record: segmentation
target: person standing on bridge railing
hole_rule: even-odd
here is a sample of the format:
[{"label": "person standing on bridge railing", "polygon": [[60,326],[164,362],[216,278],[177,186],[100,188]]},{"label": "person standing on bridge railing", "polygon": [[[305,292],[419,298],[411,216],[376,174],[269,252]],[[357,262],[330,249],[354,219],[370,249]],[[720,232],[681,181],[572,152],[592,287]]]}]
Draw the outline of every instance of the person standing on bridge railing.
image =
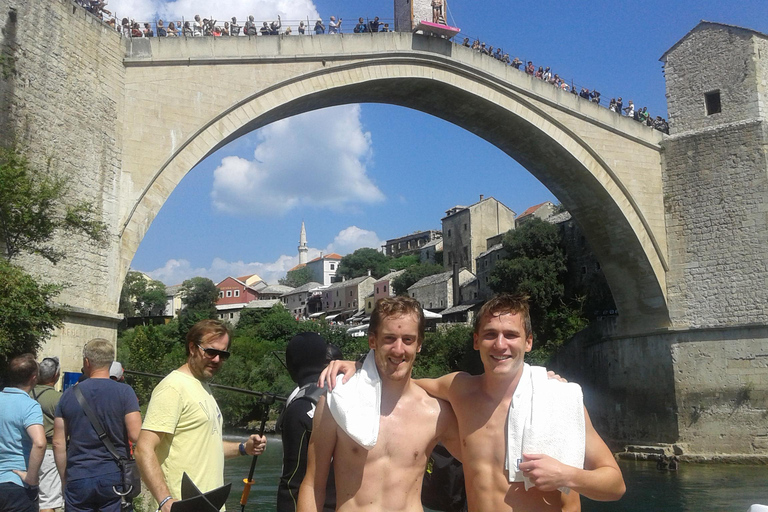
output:
[{"label": "person standing on bridge railing", "polygon": [[339,18],[337,23],[335,16],[330,16],[330,19],[328,29],[328,33],[331,34],[339,34],[341,31],[341,26],[343,19]]},{"label": "person standing on bridge railing", "polygon": [[237,18],[232,16],[231,21],[229,28],[229,32],[231,36],[239,36],[241,31],[241,26],[237,24]]},{"label": "person standing on bridge railing", "polygon": [[380,24],[379,18],[377,15],[369,24],[369,30],[372,34],[373,33],[379,32],[381,23]]}]

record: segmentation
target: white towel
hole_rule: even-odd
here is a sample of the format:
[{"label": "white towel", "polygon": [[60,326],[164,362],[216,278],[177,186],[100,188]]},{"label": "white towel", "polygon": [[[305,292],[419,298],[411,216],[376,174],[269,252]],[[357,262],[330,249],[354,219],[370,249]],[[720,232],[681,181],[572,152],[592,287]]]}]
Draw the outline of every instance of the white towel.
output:
[{"label": "white towel", "polygon": [[372,449],[376,443],[379,429],[381,396],[382,391],[381,380],[376,367],[374,351],[370,350],[361,369],[356,372],[346,383],[342,384],[338,380],[336,387],[326,395],[329,409],[337,424],[356,442],[368,450]]},{"label": "white towel", "polygon": [[[530,366],[526,364],[510,405],[507,423],[507,458],[505,467],[508,471],[509,482],[525,482],[526,491],[533,486],[518,467],[523,460],[522,454],[545,454],[565,464],[583,469],[585,453],[585,420],[581,387],[573,383],[563,383],[555,379],[548,379],[546,368]],[[563,487],[561,491],[567,493],[570,489]]]}]

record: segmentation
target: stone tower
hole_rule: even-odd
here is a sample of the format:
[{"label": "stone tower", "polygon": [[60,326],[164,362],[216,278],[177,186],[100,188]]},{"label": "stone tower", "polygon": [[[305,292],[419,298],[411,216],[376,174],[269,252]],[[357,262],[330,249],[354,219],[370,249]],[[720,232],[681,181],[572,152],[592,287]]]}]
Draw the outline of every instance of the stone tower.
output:
[{"label": "stone tower", "polygon": [[300,237],[300,243],[298,247],[299,255],[299,264],[306,264],[308,260],[308,249],[307,242],[305,225],[303,221],[302,222]]},{"label": "stone tower", "polygon": [[664,202],[668,235],[670,268],[667,282],[675,284],[668,289],[671,320],[674,327],[691,328],[767,324],[768,316],[768,186],[768,35],[739,27],[703,21],[661,57],[665,70],[671,136],[664,141]]}]

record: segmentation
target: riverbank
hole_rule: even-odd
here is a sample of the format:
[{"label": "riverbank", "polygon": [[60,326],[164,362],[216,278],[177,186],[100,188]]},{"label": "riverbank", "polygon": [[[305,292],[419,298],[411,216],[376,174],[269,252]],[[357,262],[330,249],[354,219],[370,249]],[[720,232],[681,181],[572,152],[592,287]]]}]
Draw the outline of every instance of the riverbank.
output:
[{"label": "riverbank", "polygon": [[762,454],[754,454],[688,453],[686,445],[674,444],[655,444],[651,445],[626,445],[623,450],[615,453],[616,459],[631,461],[650,461],[654,462],[665,457],[676,457],[681,463],[702,464],[716,464],[762,466],[768,466],[768,455]]}]

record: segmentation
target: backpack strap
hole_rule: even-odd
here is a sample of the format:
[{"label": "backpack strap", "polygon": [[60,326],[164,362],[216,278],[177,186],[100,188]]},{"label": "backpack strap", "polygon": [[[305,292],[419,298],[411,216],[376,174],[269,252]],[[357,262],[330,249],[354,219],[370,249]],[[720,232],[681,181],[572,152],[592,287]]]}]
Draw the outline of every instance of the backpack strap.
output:
[{"label": "backpack strap", "polygon": [[76,398],[96,432],[99,438],[112,456],[120,466],[122,459],[117,452],[117,451],[114,445],[105,431],[101,423],[87,403],[78,385],[73,387],[73,392]]}]

